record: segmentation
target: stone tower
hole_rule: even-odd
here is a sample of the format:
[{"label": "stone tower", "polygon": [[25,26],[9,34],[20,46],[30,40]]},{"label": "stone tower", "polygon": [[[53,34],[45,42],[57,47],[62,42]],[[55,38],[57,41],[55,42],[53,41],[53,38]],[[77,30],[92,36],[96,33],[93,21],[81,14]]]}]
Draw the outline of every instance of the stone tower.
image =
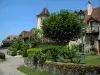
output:
[{"label": "stone tower", "polygon": [[38,15],[37,16],[37,28],[39,28],[40,29],[42,25],[42,21],[45,17],[49,16],[49,12],[47,8],[44,8],[40,14]]}]

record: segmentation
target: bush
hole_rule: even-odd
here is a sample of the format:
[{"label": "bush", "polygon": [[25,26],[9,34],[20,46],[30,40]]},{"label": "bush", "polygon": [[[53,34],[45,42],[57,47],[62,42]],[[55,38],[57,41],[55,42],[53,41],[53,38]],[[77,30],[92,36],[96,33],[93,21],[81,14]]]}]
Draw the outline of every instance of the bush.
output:
[{"label": "bush", "polygon": [[9,47],[8,50],[9,50],[11,54],[9,55],[13,56],[16,56],[17,54],[17,49],[15,48]]},{"label": "bush", "polygon": [[91,51],[91,55],[96,55],[97,53],[97,49],[94,47],[93,47],[89,50]]},{"label": "bush", "polygon": [[36,51],[42,51],[44,49],[40,48],[30,48],[32,49],[28,49],[27,52],[28,56],[33,56],[33,53]]},{"label": "bush", "polygon": [[8,47],[8,50],[13,51],[13,48],[12,47]]},{"label": "bush", "polygon": [[1,52],[0,53],[0,59],[5,59],[5,54]]},{"label": "bush", "polygon": [[17,54],[17,49],[14,48],[11,54],[12,56],[16,56]]},{"label": "bush", "polygon": [[62,50],[62,46],[49,46],[43,50],[43,53],[47,54],[49,60],[50,59],[54,61],[57,62],[59,58],[61,52],[60,51]]},{"label": "bush", "polygon": [[85,65],[81,64],[83,65],[79,64],[73,64],[59,63],[46,63],[45,67],[46,66],[49,68],[45,70],[48,71],[52,73],[56,72],[59,73],[61,74],[59,75],[99,75],[100,73],[100,65],[89,65],[83,64]]},{"label": "bush", "polygon": [[22,55],[23,57],[27,57],[28,56],[27,51],[28,48],[29,50],[29,45],[27,44],[23,44],[22,49]]}]

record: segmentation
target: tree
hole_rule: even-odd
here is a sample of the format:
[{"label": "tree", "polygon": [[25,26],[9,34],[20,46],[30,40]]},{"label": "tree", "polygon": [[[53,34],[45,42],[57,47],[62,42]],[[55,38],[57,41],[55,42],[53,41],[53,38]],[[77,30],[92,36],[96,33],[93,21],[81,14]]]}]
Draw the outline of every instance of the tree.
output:
[{"label": "tree", "polygon": [[30,36],[29,41],[29,45],[30,43],[31,47],[35,47],[39,45],[38,44],[41,42],[42,38],[42,31],[39,29],[34,29],[33,34],[32,32],[32,36]]},{"label": "tree", "polygon": [[13,40],[11,46],[12,48],[16,48],[17,50],[21,50],[23,44],[23,40],[19,38],[17,38]]},{"label": "tree", "polygon": [[46,38],[49,38],[57,42],[64,43],[69,42],[71,40],[76,39],[80,37],[81,29],[81,22],[78,17],[77,15],[70,11],[66,10],[61,10],[60,12],[56,13],[52,13],[49,17],[45,18],[42,22],[42,27],[43,33]]}]

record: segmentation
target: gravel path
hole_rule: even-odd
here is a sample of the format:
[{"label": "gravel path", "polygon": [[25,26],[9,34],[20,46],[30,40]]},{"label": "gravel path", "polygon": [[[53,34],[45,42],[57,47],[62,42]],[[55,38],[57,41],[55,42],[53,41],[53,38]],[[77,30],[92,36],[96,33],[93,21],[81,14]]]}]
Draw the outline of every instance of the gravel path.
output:
[{"label": "gravel path", "polygon": [[[6,55],[6,59],[7,57],[6,61],[2,62],[0,62],[0,75],[25,75],[25,74],[21,72],[16,69],[17,67],[24,64],[24,62],[23,58],[19,57],[15,57]],[[0,50],[0,52],[4,52],[6,54],[7,49],[3,49],[5,50]]]}]

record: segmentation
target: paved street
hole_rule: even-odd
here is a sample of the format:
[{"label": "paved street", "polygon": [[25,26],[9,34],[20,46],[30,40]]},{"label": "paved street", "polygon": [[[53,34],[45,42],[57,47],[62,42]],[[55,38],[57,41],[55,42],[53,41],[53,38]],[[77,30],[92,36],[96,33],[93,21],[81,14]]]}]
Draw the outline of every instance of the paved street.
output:
[{"label": "paved street", "polygon": [[[26,74],[22,73],[16,69],[17,67],[24,64],[24,62],[23,58],[19,57],[14,57],[6,55],[6,59],[7,57],[6,61],[2,62],[0,62],[0,75],[24,75]],[[4,52],[6,54],[7,49],[3,49],[5,50],[0,50],[0,52]]]}]

